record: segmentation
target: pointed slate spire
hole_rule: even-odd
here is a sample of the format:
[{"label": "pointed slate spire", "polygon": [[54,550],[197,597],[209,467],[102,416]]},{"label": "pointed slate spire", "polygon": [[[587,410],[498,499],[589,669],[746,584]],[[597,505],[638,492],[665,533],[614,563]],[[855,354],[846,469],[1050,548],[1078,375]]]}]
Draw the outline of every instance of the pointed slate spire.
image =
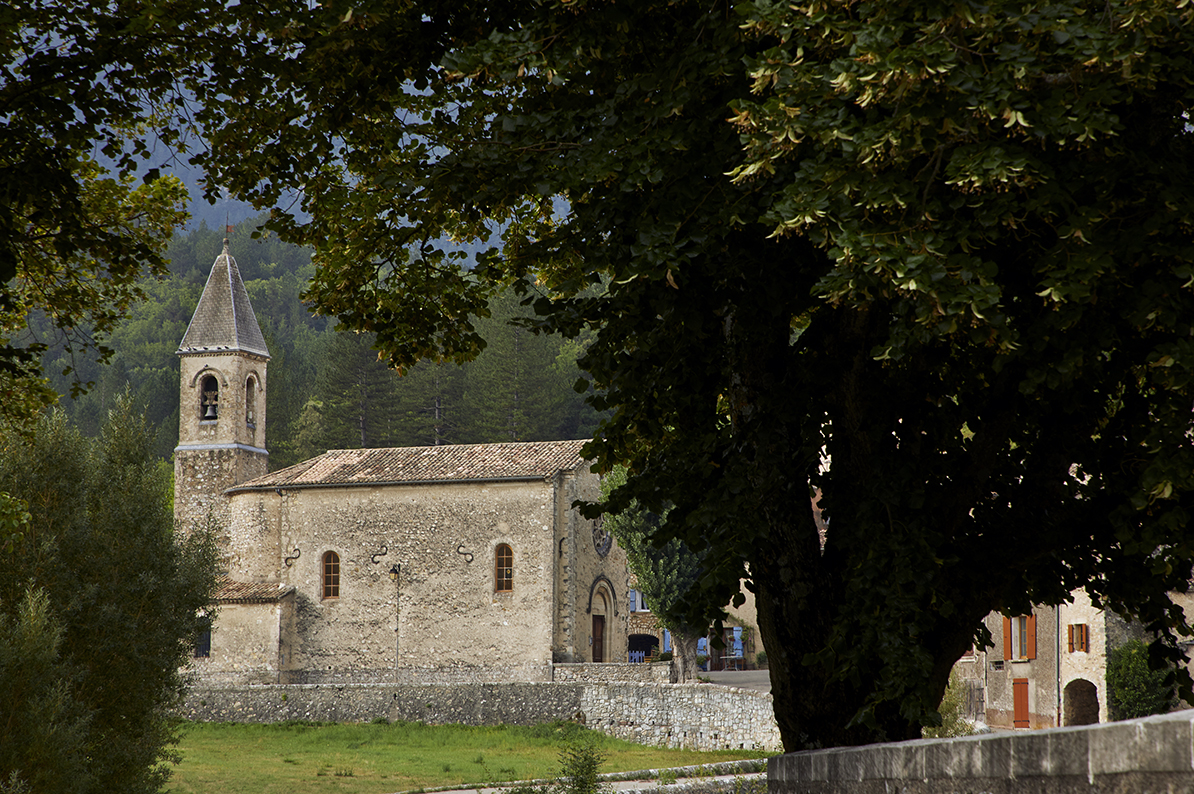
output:
[{"label": "pointed slate spire", "polygon": [[228,240],[224,239],[223,253],[216,258],[204,290],[179,349],[179,354],[238,350],[269,358],[268,350],[234,258],[230,255]]}]

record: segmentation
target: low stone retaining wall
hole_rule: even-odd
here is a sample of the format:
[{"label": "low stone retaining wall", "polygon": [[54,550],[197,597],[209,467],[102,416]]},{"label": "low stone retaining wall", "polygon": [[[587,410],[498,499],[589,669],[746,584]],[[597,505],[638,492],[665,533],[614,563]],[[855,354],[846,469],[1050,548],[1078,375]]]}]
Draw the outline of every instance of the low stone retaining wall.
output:
[{"label": "low stone retaining wall", "polygon": [[194,721],[271,722],[291,720],[365,722],[380,718],[441,724],[495,725],[500,724],[530,725],[557,720],[575,719],[605,733],[639,743],[704,750],[750,748],[781,749],[769,693],[703,684],[664,684],[536,683],[426,684],[253,685],[192,687],[179,715]]},{"label": "low stone retaining wall", "polygon": [[556,682],[611,683],[626,682],[659,683],[671,683],[671,662],[657,662],[652,663],[557,663],[552,665],[552,679]]},{"label": "low stone retaining wall", "polygon": [[791,753],[768,760],[769,794],[961,794],[965,792],[992,794],[1069,794],[1096,792],[1100,794],[1189,794],[1194,792],[1194,710],[1108,724],[935,740],[927,740]]}]

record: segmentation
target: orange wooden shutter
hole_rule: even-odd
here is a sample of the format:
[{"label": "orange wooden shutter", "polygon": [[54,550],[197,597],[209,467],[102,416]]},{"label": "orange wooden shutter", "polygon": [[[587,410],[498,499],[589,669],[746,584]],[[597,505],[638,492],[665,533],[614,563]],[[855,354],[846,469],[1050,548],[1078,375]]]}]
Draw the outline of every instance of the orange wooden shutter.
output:
[{"label": "orange wooden shutter", "polygon": [[1074,625],[1070,624],[1067,628],[1068,628],[1068,648],[1070,653],[1073,653],[1075,650],[1074,637]]},{"label": "orange wooden shutter", "polygon": [[1012,658],[1012,622],[1010,618],[1004,616],[1003,621],[1003,660],[1009,660]]},{"label": "orange wooden shutter", "polygon": [[1036,617],[1033,613],[1027,616],[1027,659],[1036,659]]},{"label": "orange wooden shutter", "polygon": [[1030,727],[1029,713],[1028,678],[1013,679],[1014,728],[1026,728]]}]

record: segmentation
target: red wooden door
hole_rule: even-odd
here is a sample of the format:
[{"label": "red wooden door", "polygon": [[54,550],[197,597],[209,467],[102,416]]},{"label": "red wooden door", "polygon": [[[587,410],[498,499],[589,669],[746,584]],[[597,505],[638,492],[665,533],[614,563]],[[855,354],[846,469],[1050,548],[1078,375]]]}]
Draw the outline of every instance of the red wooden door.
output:
[{"label": "red wooden door", "polygon": [[592,657],[594,662],[604,662],[604,626],[605,620],[603,615],[593,615],[593,653]]},{"label": "red wooden door", "polygon": [[1026,678],[1013,679],[1014,725],[1015,728],[1030,728],[1029,715],[1028,678]]}]

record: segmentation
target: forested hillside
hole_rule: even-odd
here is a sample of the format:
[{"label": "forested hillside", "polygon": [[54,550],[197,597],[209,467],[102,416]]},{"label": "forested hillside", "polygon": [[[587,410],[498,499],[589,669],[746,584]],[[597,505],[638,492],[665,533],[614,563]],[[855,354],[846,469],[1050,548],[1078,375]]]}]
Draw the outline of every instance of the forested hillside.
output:
[{"label": "forested hillside", "polygon": [[[242,222],[227,235],[272,357],[268,368],[267,441],[274,470],[333,448],[343,448],[582,438],[591,435],[599,418],[572,386],[582,376],[576,365],[579,343],[552,336],[537,336],[508,322],[526,310],[513,295],[503,295],[491,305],[492,316],[478,322],[488,347],[475,361],[463,366],[422,362],[401,377],[378,362],[370,336],[337,332],[334,321],[308,313],[299,296],[314,272],[309,251],[280,242],[276,237],[251,238],[257,222]],[[60,393],[69,395],[74,376],[95,384],[87,393],[60,401],[72,421],[87,435],[96,435],[114,399],[128,389],[156,429],[156,453],[168,459],[178,439],[178,360],[175,353],[196,305],[213,261],[222,249],[223,231],[202,223],[191,233],[174,237],[169,248],[170,274],[165,280],[145,283],[146,299],[107,341],[114,352],[107,365],[68,358],[61,346],[52,346],[45,356],[46,369]],[[36,317],[31,327],[42,339],[52,338],[48,324]]]}]

